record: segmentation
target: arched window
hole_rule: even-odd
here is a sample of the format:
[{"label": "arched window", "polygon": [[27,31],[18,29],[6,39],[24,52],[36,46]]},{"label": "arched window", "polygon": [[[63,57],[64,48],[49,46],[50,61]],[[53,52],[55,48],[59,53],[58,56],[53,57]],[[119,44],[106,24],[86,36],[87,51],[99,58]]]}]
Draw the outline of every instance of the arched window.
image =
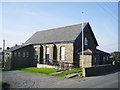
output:
[{"label": "arched window", "polygon": [[65,47],[61,46],[63,47],[60,47],[60,58],[61,60],[65,60]]},{"label": "arched window", "polygon": [[84,45],[88,45],[88,38],[86,36],[84,39]]},{"label": "arched window", "polygon": [[34,59],[37,60],[38,56],[38,52],[37,54],[38,50],[38,48],[36,46],[34,53]]}]

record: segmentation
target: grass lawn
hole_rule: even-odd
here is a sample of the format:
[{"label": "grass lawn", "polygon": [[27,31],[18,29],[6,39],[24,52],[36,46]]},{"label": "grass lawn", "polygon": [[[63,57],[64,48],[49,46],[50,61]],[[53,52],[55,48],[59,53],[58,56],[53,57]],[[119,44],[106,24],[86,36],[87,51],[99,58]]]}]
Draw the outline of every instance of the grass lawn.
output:
[{"label": "grass lawn", "polygon": [[64,72],[57,74],[51,76],[64,76],[69,74],[78,73],[82,73],[82,69],[80,68],[76,68],[78,69],[72,70],[64,71]]},{"label": "grass lawn", "polygon": [[2,86],[8,83],[1,81],[0,82],[0,86]]},{"label": "grass lawn", "polygon": [[57,69],[51,68],[38,68],[34,67],[31,67],[27,68],[18,69],[21,71],[26,71],[30,72],[39,73],[47,74],[52,73],[57,71]]}]

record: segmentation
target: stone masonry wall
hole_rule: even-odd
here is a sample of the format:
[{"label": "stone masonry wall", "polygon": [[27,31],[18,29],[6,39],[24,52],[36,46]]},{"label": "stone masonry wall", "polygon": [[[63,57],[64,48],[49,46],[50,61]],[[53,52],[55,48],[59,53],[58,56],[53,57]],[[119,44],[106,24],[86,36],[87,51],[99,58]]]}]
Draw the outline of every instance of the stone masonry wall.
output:
[{"label": "stone masonry wall", "polygon": [[[38,48],[38,62],[40,62],[40,56],[41,58],[40,53],[43,53],[44,64],[46,61],[46,46],[49,47],[49,53],[50,57],[49,55],[49,60],[53,60],[53,56],[55,52],[53,52],[54,48],[55,45],[56,45],[57,50],[56,54],[57,52],[57,61],[61,61],[60,58],[60,49],[63,45],[65,48],[65,61],[69,63],[73,63],[73,52],[74,54],[73,49],[73,43],[58,43],[56,44],[48,44],[38,45],[34,45],[34,48]],[[41,47],[43,47],[43,52],[40,52],[41,50],[40,51]]]},{"label": "stone masonry wall", "polygon": [[[92,67],[92,55],[84,55],[84,67]],[[80,55],[80,67],[82,67],[82,55]]]}]

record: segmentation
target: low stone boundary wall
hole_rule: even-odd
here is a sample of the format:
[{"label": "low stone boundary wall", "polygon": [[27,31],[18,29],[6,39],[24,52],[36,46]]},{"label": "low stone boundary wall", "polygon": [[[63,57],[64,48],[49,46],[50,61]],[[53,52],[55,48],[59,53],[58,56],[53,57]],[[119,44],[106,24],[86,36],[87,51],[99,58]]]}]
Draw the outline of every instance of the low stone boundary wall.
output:
[{"label": "low stone boundary wall", "polygon": [[37,64],[37,68],[56,68],[57,70],[57,67],[44,64]]},{"label": "low stone boundary wall", "polygon": [[109,73],[109,72],[117,70],[119,68],[115,65],[100,65],[98,66],[97,66],[85,68],[84,73],[85,71],[85,76],[92,76],[100,74]]}]

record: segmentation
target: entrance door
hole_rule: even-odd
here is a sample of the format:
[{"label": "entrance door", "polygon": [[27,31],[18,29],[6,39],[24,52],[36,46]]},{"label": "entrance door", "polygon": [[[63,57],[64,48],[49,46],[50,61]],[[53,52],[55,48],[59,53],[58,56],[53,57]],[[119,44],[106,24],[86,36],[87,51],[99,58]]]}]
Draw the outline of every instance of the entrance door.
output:
[{"label": "entrance door", "polygon": [[40,64],[43,64],[44,63],[43,54],[43,46],[41,46],[40,51]]},{"label": "entrance door", "polygon": [[47,45],[46,50],[46,62],[50,61],[49,60],[49,47]]}]

